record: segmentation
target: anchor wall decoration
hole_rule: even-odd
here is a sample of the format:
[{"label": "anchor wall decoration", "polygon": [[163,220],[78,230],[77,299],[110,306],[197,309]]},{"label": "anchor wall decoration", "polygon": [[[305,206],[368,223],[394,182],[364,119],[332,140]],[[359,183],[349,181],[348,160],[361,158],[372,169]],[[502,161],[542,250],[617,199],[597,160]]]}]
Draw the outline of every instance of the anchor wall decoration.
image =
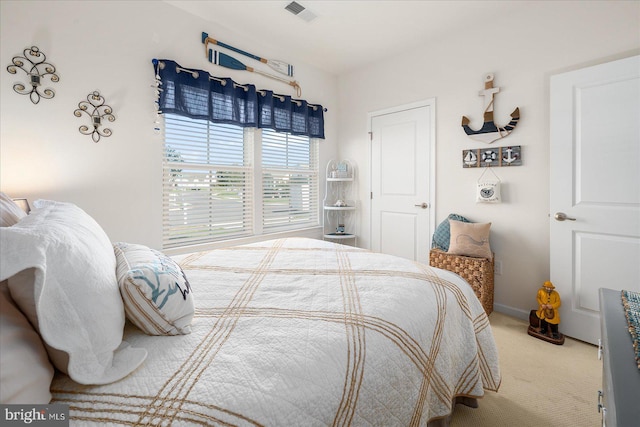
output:
[{"label": "anchor wall decoration", "polygon": [[482,128],[478,130],[474,130],[469,127],[470,119],[463,115],[461,125],[467,135],[476,140],[487,143],[491,143],[507,136],[511,133],[516,126],[520,118],[519,108],[516,108],[511,114],[511,119],[509,123],[503,127],[497,127],[494,121],[493,113],[494,109],[494,94],[498,93],[500,88],[493,86],[494,75],[490,73],[485,76],[485,89],[479,91],[479,95],[484,97],[484,120]]}]

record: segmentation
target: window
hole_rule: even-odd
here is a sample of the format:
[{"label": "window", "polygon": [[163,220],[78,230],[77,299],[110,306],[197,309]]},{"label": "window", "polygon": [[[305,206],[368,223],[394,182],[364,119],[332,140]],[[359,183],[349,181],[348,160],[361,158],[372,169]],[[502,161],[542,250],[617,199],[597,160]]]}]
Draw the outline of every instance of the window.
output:
[{"label": "window", "polygon": [[261,148],[262,166],[261,170],[262,180],[262,222],[264,233],[283,229],[302,228],[318,224],[318,168],[317,141],[311,140],[305,136],[296,136],[267,129],[262,129]]},{"label": "window", "polygon": [[165,133],[163,183],[163,248],[171,248],[309,227],[318,226],[318,140],[265,129],[245,128],[235,125],[213,123],[207,120],[189,118],[172,114],[165,114]]}]

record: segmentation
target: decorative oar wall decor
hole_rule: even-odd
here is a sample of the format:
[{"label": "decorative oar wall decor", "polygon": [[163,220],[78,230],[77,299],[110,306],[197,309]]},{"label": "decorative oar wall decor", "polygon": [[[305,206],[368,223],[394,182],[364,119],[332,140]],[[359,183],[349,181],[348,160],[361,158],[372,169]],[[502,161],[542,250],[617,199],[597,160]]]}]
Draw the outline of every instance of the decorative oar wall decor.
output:
[{"label": "decorative oar wall decor", "polygon": [[265,76],[285,83],[295,88],[296,92],[296,96],[300,97],[302,93],[299,85],[297,81],[291,81],[272,74],[266,73],[248,66],[236,59],[224,53],[209,49],[208,54],[208,58],[209,62],[231,69],[240,70],[244,70]]},{"label": "decorative oar wall decor", "polygon": [[511,133],[516,126],[520,118],[519,108],[516,108],[511,114],[511,120],[505,127],[497,127],[494,121],[493,113],[494,109],[494,94],[498,93],[501,88],[493,87],[494,74],[487,74],[485,77],[485,89],[479,91],[479,95],[484,97],[484,119],[483,126],[478,130],[471,129],[469,125],[470,121],[466,116],[463,116],[461,125],[467,135],[476,140],[487,143],[491,143],[507,136]]},{"label": "decorative oar wall decor", "polygon": [[212,38],[208,36],[208,33],[202,31],[202,43],[205,44],[205,55],[208,55],[208,47],[209,43],[212,43],[258,61],[267,65],[274,70],[282,74],[290,77],[294,77],[294,67],[286,62],[278,60],[269,60],[247,52]]}]

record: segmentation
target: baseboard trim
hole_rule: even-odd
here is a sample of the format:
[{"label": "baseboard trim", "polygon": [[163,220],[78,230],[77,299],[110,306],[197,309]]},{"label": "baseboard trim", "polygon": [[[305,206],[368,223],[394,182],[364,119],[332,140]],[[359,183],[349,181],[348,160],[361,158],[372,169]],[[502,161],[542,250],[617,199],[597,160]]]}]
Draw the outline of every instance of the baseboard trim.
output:
[{"label": "baseboard trim", "polygon": [[528,323],[529,319],[530,310],[524,310],[504,305],[500,304],[494,304],[494,310],[503,314],[527,321]]}]

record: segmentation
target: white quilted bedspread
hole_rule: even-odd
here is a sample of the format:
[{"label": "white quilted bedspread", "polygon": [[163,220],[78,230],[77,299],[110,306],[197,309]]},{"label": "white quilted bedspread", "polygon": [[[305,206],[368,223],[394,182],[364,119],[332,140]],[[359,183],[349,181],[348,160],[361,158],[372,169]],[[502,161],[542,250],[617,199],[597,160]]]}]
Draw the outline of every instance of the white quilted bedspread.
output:
[{"label": "white quilted bedspread", "polygon": [[486,313],[469,285],[453,273],[394,257],[317,240],[292,238],[174,257],[185,271],[195,297],[196,312],[190,335],[168,336],[148,336],[128,323],[123,338],[133,346],[146,348],[149,355],[141,367],[119,382],[98,386],[83,386],[58,373],[52,386],[54,402],[70,404],[71,425],[207,425],[326,426],[330,425],[389,426],[427,425],[427,421],[450,414],[455,396],[482,397],[484,389],[497,390],[500,383],[497,352]]}]

